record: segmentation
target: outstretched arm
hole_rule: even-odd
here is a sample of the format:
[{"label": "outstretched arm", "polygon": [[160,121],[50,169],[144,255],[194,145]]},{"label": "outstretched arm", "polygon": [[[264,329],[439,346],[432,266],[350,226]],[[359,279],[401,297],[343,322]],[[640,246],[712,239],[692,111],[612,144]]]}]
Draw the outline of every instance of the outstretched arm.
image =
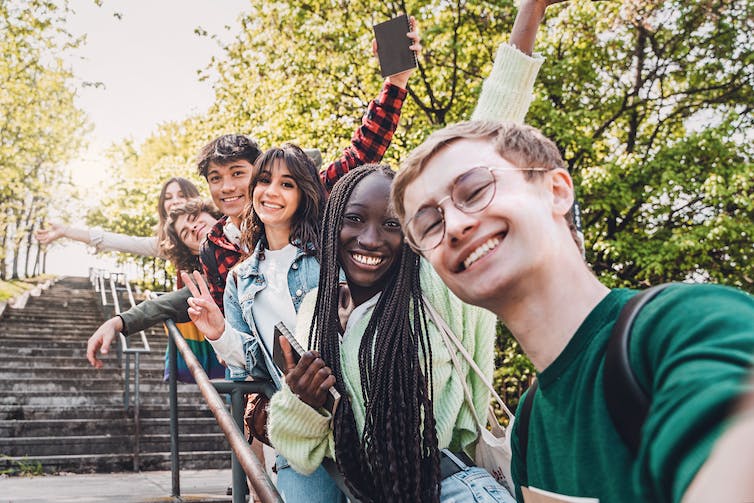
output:
[{"label": "outstretched arm", "polygon": [[62,238],[66,238],[93,246],[99,251],[103,250],[130,253],[142,256],[161,256],[156,236],[131,236],[119,233],[107,232],[97,228],[93,229],[72,227],[57,223],[53,223],[48,228],[38,230],[34,235],[41,244],[46,245]]},{"label": "outstretched arm", "polygon": [[531,57],[538,28],[544,16],[545,11],[548,6],[564,0],[522,0],[512,31],[509,43],[500,44],[492,70],[483,85],[479,100],[472,116],[472,120],[504,121],[523,122],[533,97],[533,87],[539,70],[544,60],[540,57]]},{"label": "outstretched arm", "polygon": [[[362,124],[356,130],[351,140],[351,145],[345,149],[340,158],[329,165],[320,172],[320,176],[325,189],[329,192],[337,181],[352,169],[364,164],[380,162],[391,141],[398,124],[403,103],[407,95],[406,88],[409,78],[413,74],[414,68],[401,73],[387,77],[384,85],[378,97],[370,103],[367,111],[362,120]],[[416,20],[411,17],[412,29],[407,35],[411,42],[410,48],[418,53],[422,50]],[[376,52],[376,45],[372,48]]]}]

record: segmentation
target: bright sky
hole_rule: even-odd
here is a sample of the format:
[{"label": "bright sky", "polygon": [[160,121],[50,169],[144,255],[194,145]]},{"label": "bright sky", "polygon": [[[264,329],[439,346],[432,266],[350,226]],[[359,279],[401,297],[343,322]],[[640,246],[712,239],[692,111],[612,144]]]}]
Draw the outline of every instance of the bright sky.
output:
[{"label": "bright sky", "polygon": [[[213,100],[211,81],[199,82],[197,71],[205,68],[213,56],[222,56],[216,40],[194,34],[195,28],[200,27],[224,41],[230,41],[238,30],[238,16],[249,4],[249,0],[103,0],[101,8],[92,0],[69,0],[73,10],[68,27],[75,35],[87,34],[86,45],[67,58],[80,82],[102,82],[104,87],[80,87],[77,105],[88,114],[94,129],[89,137],[90,147],[83,157],[69,166],[75,184],[96,194],[96,188],[108,181],[103,154],[108,145],[130,137],[140,144],[160,123],[176,120],[206,110]],[[111,267],[111,261],[95,260],[82,246],[61,240],[48,254],[47,271],[54,274],[86,275],[89,266]]]}]

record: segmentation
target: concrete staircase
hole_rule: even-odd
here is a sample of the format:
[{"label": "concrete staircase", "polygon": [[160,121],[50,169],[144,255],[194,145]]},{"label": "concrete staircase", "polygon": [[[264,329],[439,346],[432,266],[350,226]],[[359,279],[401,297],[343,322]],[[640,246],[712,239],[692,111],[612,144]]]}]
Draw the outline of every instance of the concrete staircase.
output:
[{"label": "concrete staircase", "polygon": [[[123,408],[124,375],[117,363],[115,347],[102,370],[94,370],[86,359],[86,341],[103,320],[99,299],[87,278],[62,278],[40,296],[30,298],[24,309],[7,308],[0,322],[0,471],[17,471],[19,466],[40,466],[44,472],[112,472],[133,470],[134,423],[132,410]],[[152,353],[142,356],[140,377],[141,413],[140,470],[170,470],[169,411],[168,384],[162,380],[167,339],[161,325],[147,332]],[[226,468],[230,467],[230,450],[224,437],[195,385],[179,384],[178,390],[181,469]]]}]

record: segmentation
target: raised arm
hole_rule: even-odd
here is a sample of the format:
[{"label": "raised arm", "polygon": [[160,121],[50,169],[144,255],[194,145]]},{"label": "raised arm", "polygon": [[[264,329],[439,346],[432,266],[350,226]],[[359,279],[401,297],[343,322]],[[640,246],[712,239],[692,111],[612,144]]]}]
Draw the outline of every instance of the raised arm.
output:
[{"label": "raised arm", "polygon": [[[352,169],[363,164],[380,162],[391,141],[398,124],[403,103],[407,95],[406,87],[409,79],[415,69],[411,69],[401,73],[387,77],[380,93],[377,98],[370,103],[367,111],[362,120],[362,124],[357,128],[351,140],[351,145],[345,149],[340,158],[330,164],[320,172],[320,177],[328,193],[338,180]],[[421,50],[420,40],[415,19],[411,17],[412,29],[407,35],[411,42],[410,48],[418,54]]]},{"label": "raised arm", "polygon": [[472,116],[472,120],[487,120],[492,121],[509,120],[522,123],[533,98],[533,87],[539,70],[544,60],[540,57],[531,57],[537,32],[548,6],[564,0],[522,0],[511,34],[510,43],[504,43],[499,46],[490,75],[485,79],[477,106]]}]

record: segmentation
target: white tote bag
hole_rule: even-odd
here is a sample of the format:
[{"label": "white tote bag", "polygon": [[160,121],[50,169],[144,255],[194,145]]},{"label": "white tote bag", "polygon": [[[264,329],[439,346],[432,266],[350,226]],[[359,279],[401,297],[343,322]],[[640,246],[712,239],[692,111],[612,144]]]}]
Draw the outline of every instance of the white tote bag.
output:
[{"label": "white tote bag", "polygon": [[[514,421],[514,416],[458,338],[454,334],[445,321],[435,310],[425,296],[424,302],[433,322],[440,330],[454,366],[464,387],[465,399],[475,419],[477,425],[478,435],[475,456],[476,465],[485,469],[502,485],[512,494],[515,495],[511,472],[512,451],[510,437]],[[456,353],[463,355],[469,365],[489,390],[492,396],[506,413],[509,419],[508,427],[504,428],[499,423],[491,405],[487,409],[487,420],[489,430],[477,415],[466,379]]]}]

